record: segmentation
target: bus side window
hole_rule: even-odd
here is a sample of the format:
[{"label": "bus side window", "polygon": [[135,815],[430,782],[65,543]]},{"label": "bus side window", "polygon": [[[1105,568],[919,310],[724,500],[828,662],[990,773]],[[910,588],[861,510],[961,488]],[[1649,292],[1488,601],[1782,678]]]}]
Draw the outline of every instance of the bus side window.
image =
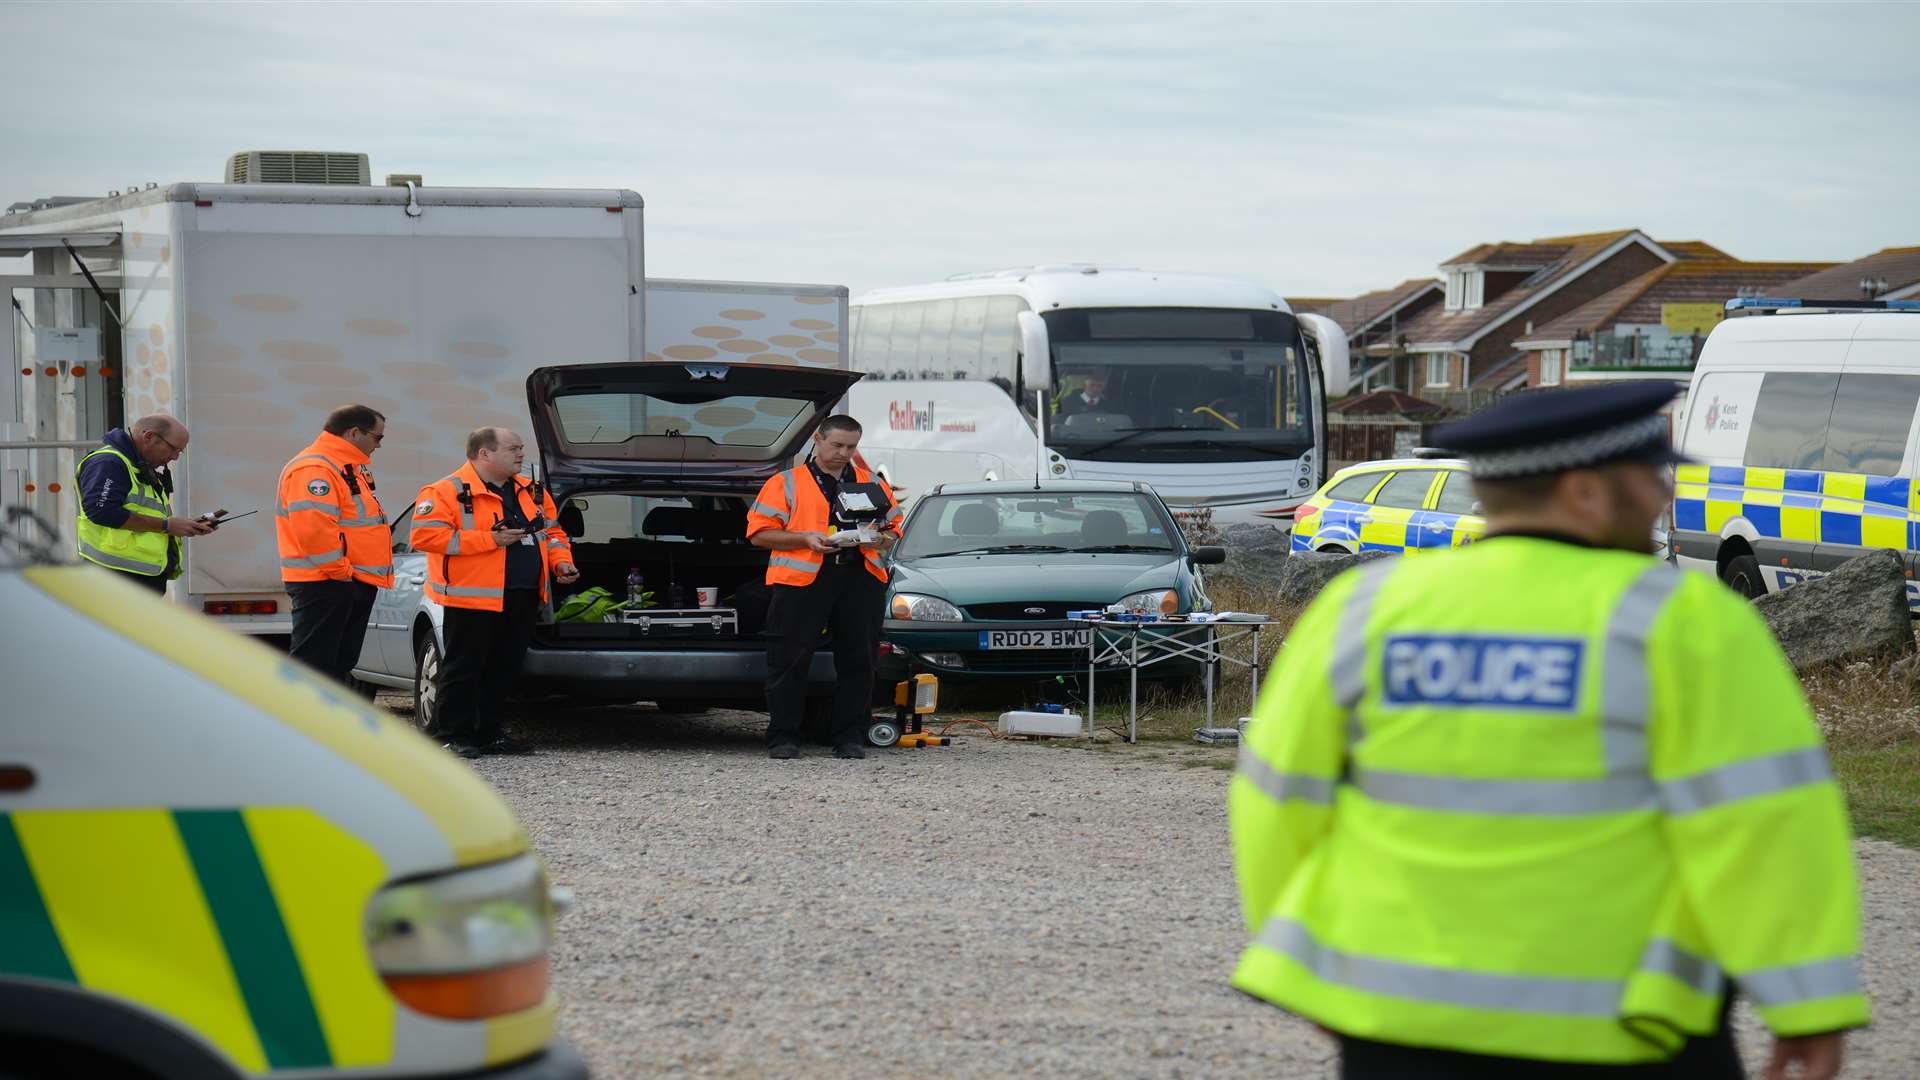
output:
[{"label": "bus side window", "polygon": [[920,365],[916,363],[920,341],[920,330],[927,305],[920,302],[899,304],[895,306],[888,356],[890,369],[909,373],[904,377],[913,378],[923,377],[920,373]]},{"label": "bus side window", "polygon": [[893,377],[893,368],[889,360],[890,344],[889,339],[895,305],[879,304],[864,308],[855,355],[856,369],[884,377]]},{"label": "bus side window", "polygon": [[987,377],[990,373],[983,371],[982,348],[991,297],[976,296],[956,299],[952,327],[949,335],[948,358],[953,371],[966,373],[963,377],[970,379]]},{"label": "bus side window", "polygon": [[[988,310],[981,359],[981,378],[1005,377],[1011,384],[1018,385],[1017,357],[1020,345],[1018,314],[1027,308],[1022,298],[1013,296],[992,297]],[[1031,409],[1031,400],[1022,402],[1024,408]]]},{"label": "bus side window", "polygon": [[955,300],[942,299],[926,303],[924,320],[921,325],[919,337],[918,364],[921,369],[932,369],[934,378],[955,378],[949,352],[949,340],[954,318]]}]

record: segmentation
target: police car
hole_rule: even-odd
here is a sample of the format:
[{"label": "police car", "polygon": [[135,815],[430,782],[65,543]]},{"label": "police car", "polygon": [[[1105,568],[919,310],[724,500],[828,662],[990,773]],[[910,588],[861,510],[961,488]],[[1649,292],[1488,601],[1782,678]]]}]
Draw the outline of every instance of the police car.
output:
[{"label": "police car", "polygon": [[1321,489],[1295,510],[1291,549],[1296,552],[1355,553],[1371,550],[1410,554],[1465,545],[1484,535],[1485,522],[1473,497],[1467,464],[1463,460],[1439,456],[1430,456],[1364,462],[1337,471]]},{"label": "police car", "polygon": [[1745,298],[1729,301],[1726,309],[1760,316],[1727,319],[1714,328],[1703,347],[1675,442],[1696,464],[1677,466],[1672,546],[1679,565],[1712,573],[1751,598],[1818,576],[1871,549],[1888,548],[1900,554],[1907,566],[1909,607],[1920,607],[1920,419],[1920,301],[1820,301],[1785,298]]},{"label": "police car", "polygon": [[272,650],[92,566],[54,564],[46,547],[0,533],[0,602],[8,612],[0,665],[8,701],[0,754],[0,1076],[190,1078],[389,1076],[531,1080],[585,1080],[586,1066],[555,1034],[556,1003],[547,971],[553,907],[545,871],[506,803],[478,776],[417,733]]}]

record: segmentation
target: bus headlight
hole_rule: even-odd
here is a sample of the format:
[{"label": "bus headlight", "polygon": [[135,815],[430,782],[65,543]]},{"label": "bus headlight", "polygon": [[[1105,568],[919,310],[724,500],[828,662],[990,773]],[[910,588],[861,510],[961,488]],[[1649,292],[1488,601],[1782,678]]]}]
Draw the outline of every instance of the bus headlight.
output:
[{"label": "bus headlight", "polygon": [[1174,590],[1151,590],[1128,595],[1120,600],[1119,604],[1130,613],[1154,615],[1175,614],[1178,610],[1178,596]]},{"label": "bus headlight", "polygon": [[932,621],[962,621],[962,616],[957,607],[942,598],[920,594],[898,593],[893,597],[890,607],[891,617],[897,620]]},{"label": "bus headlight", "polygon": [[516,1013],[540,1004],[548,993],[552,909],[545,872],[531,854],[511,860],[391,885],[374,896],[365,917],[365,932],[373,964],[396,999],[418,1012],[442,1018],[473,1020]]}]

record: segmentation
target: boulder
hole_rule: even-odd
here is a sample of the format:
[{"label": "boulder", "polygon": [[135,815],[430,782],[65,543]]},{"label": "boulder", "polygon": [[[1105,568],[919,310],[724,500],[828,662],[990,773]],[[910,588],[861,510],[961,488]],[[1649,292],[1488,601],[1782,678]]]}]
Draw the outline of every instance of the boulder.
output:
[{"label": "boulder", "polygon": [[1270,525],[1238,522],[1226,526],[1220,533],[1220,543],[1231,551],[1246,550],[1261,550],[1277,547],[1288,549],[1291,544],[1291,533]]},{"label": "boulder", "polygon": [[1389,552],[1367,551],[1352,555],[1303,552],[1292,555],[1286,562],[1280,576],[1275,598],[1276,604],[1283,609],[1302,607],[1311,601],[1328,582],[1344,571],[1365,562],[1392,557]]},{"label": "boulder", "polygon": [[1880,549],[1849,560],[1828,574],[1762,597],[1754,601],[1797,672],[1857,661],[1888,661],[1914,652],[1915,640],[1908,610],[1903,559],[1890,549]]}]

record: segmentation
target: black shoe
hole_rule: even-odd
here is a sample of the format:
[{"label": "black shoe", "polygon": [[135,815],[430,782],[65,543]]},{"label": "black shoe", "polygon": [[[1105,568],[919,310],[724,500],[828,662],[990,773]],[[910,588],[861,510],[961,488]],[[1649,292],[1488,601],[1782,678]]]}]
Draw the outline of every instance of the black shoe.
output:
[{"label": "black shoe", "polygon": [[802,755],[800,749],[796,744],[784,743],[771,746],[768,751],[769,758],[779,760],[786,760],[797,759]]},{"label": "black shoe", "polygon": [[844,759],[863,759],[867,756],[863,747],[858,744],[850,743],[836,746],[833,751],[833,757]]},{"label": "black shoe", "polygon": [[531,745],[511,737],[503,735],[479,747],[482,753],[493,755],[531,755],[536,752]]},{"label": "black shoe", "polygon": [[450,741],[442,744],[442,748],[460,757],[467,759],[477,759],[485,752],[482,748],[468,743]]}]

